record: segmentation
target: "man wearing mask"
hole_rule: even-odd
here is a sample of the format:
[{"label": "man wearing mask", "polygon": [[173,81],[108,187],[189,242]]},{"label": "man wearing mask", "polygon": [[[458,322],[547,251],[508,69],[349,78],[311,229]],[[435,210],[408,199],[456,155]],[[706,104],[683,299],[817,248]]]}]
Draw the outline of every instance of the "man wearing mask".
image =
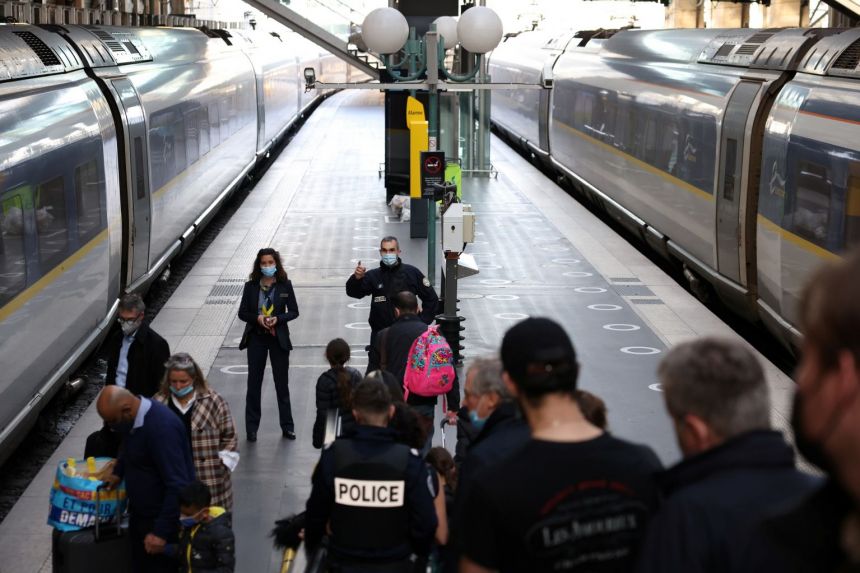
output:
[{"label": "man wearing mask", "polygon": [[189,440],[182,420],[162,404],[144,397],[137,397],[127,390],[116,386],[107,386],[97,398],[97,411],[108,426],[124,436],[124,447],[107,482],[113,487],[125,478],[131,518],[129,528],[132,570],[136,573],[158,573],[175,570],[175,563],[163,554],[166,544],[176,542],[179,525],[179,491],[194,480],[194,468]]},{"label": "man wearing mask", "polygon": [[801,454],[825,473],[828,480],[822,488],[789,511],[765,521],[754,534],[746,538],[747,552],[738,570],[758,573],[764,571],[809,572],[860,571],[860,327],[860,301],[856,290],[860,282],[860,251],[849,257],[829,265],[816,274],[807,285],[800,306],[800,326],[804,335],[801,359],[797,369],[797,386],[792,423],[797,447]]},{"label": "man wearing mask", "polygon": [[112,334],[106,343],[108,358],[108,366],[105,384],[110,385],[114,384],[127,389],[133,394],[151,398],[158,390],[164,375],[164,364],[170,355],[169,344],[143,321],[146,306],[139,294],[126,294],[120,299],[118,320],[121,330]]},{"label": "man wearing mask", "polygon": [[[360,299],[368,295],[372,297],[368,322],[371,328],[371,335],[367,350],[369,354],[379,331],[392,325],[395,320],[394,306],[391,301],[394,295],[402,291],[407,291],[416,295],[422,301],[422,309],[419,316],[425,324],[431,324],[434,320],[438,303],[438,297],[427,278],[414,266],[404,263],[400,258],[401,251],[396,237],[386,236],[381,240],[380,247],[381,262],[379,268],[368,270],[359,262],[346,284],[346,294],[353,298]],[[368,365],[367,373],[379,368],[377,364],[373,364],[371,359]]]}]

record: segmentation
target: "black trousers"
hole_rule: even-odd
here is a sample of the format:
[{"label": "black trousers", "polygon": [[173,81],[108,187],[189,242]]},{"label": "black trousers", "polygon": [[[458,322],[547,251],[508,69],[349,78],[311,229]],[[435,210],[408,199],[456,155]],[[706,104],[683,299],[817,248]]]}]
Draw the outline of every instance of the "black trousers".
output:
[{"label": "black trousers", "polygon": [[[177,566],[176,561],[162,554],[156,555],[151,555],[145,552],[144,540],[147,534],[152,533],[153,526],[155,520],[151,518],[143,518],[132,515],[129,524],[129,535],[131,547],[132,571],[136,573],[175,573]],[[168,543],[177,541],[175,539],[168,539]]]},{"label": "black trousers", "polygon": [[372,349],[374,345],[379,331],[375,330],[371,330],[370,340],[368,346],[365,348],[368,355],[368,364],[365,373],[365,377],[373,371],[381,368],[380,361],[381,358],[377,352]]},{"label": "black trousers", "polygon": [[292,416],[288,383],[289,365],[289,351],[283,350],[274,336],[252,332],[249,335],[247,348],[248,358],[248,384],[246,398],[245,419],[246,433],[255,434],[259,428],[261,417],[261,395],[263,378],[268,355],[271,361],[279,411],[279,422],[282,431],[294,431],[294,422]]}]

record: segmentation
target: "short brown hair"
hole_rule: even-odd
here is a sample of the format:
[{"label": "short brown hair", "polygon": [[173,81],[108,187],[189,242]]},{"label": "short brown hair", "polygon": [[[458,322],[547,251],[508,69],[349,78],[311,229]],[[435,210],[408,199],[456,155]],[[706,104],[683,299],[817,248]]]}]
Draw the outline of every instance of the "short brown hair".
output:
[{"label": "short brown hair", "polygon": [[800,311],[800,325],[806,340],[818,350],[822,367],[827,371],[837,366],[840,351],[849,350],[860,364],[860,300],[857,295],[857,289],[860,284],[860,250],[856,250],[845,259],[828,264],[815,273],[806,286],[801,300]]}]

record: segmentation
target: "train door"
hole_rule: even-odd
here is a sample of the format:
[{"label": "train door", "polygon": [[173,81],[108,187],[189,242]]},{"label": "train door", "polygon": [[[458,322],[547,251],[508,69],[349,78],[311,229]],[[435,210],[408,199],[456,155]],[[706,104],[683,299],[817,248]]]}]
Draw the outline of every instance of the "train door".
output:
[{"label": "train door", "polygon": [[718,181],[716,192],[717,213],[716,232],[717,259],[719,272],[724,276],[738,283],[741,283],[740,254],[741,229],[740,210],[744,195],[742,186],[746,128],[751,109],[761,89],[762,83],[747,81],[743,81],[734,89],[723,119],[720,147],[720,161]]},{"label": "train door", "polygon": [[123,78],[111,80],[112,85],[120,100],[127,137],[126,161],[129,175],[127,195],[129,208],[128,251],[128,284],[132,285],[149,271],[149,257],[151,214],[149,186],[148,159],[146,140],[147,136],[145,118],[138,94],[129,80]]}]

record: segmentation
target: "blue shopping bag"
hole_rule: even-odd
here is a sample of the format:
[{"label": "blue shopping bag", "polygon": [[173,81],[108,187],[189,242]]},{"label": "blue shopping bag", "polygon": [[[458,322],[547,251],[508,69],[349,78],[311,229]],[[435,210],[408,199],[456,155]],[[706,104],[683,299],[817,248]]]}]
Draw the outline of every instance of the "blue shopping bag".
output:
[{"label": "blue shopping bag", "polygon": [[[94,526],[98,515],[100,522],[109,522],[113,520],[119,504],[119,512],[125,511],[126,493],[124,481],[111,491],[102,491],[99,496],[99,503],[96,502],[96,491],[102,482],[87,475],[86,471],[77,475],[73,468],[87,468],[87,460],[75,460],[71,466],[67,460],[59,463],[50,496],[50,511],[47,523],[60,531],[73,531]],[[96,469],[101,470],[112,458],[95,458]]]}]

